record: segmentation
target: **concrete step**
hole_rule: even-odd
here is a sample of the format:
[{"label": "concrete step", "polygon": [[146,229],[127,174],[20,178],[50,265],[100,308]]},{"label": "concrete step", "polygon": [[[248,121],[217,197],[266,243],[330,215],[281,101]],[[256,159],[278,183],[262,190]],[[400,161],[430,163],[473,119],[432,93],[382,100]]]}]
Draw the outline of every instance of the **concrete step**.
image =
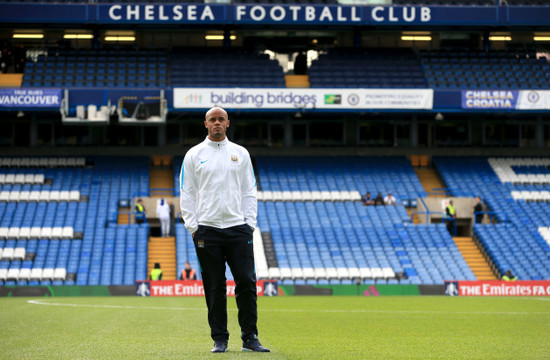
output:
[{"label": "concrete step", "polygon": [[[434,188],[441,188],[446,187],[441,181],[436,170],[431,168],[413,168],[422,185],[424,189],[427,193],[432,193]],[[439,195],[433,195],[433,194],[428,197],[442,197]]]},{"label": "concrete step", "polygon": [[483,255],[477,245],[472,238],[468,237],[454,237],[453,239],[457,247],[461,253],[464,259],[478,280],[495,280],[497,279],[492,270],[487,260]]},{"label": "concrete step", "polygon": [[154,267],[155,263],[159,263],[163,272],[163,280],[175,280],[177,271],[176,266],[176,246],[174,237],[165,238],[161,237],[150,237],[148,247],[148,262],[147,260],[148,276]]}]

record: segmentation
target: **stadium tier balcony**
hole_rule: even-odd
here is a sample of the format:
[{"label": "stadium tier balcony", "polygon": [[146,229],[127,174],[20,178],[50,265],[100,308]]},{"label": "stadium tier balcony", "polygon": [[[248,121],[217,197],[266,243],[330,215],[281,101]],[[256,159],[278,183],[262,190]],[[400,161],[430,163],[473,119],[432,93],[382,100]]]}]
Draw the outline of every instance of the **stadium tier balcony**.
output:
[{"label": "stadium tier balcony", "polygon": [[349,49],[344,48],[331,50],[328,54],[320,55],[318,59],[312,63],[309,72],[311,87],[316,88],[346,87],[357,88],[423,88],[427,87],[420,63],[415,53],[409,49]]},{"label": "stadium tier balcony", "polygon": [[36,62],[26,62],[22,86],[35,87],[115,87],[138,88],[158,88],[167,86],[168,60],[166,53],[162,51],[108,50],[50,50],[47,56],[39,56]]},{"label": "stadium tier balcony", "polygon": [[239,49],[203,48],[199,49],[193,49],[177,50],[172,53],[171,62],[171,86],[196,87],[259,87],[270,88],[285,87],[285,82],[283,70],[276,60],[272,60],[266,55]]},{"label": "stadium tier balcony", "polygon": [[436,52],[428,51],[421,52],[422,66],[430,87],[438,89],[458,89],[462,88],[477,89],[546,89],[550,87],[550,64],[545,56],[537,56],[536,52],[531,50],[489,51],[490,52],[472,51],[445,50]]}]

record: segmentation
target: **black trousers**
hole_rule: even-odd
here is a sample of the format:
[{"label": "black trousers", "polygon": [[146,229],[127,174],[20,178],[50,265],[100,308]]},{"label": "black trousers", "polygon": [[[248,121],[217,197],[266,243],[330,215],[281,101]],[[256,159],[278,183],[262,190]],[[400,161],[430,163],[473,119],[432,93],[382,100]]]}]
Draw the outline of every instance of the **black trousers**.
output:
[{"label": "black trousers", "polygon": [[238,311],[238,319],[241,330],[241,338],[244,339],[257,334],[257,304],[256,279],[252,238],[252,229],[246,224],[224,229],[221,229],[200,225],[193,239],[201,269],[206,301],[208,309],[208,320],[211,330],[211,337],[215,340],[225,340],[229,338],[229,333],[227,329],[227,299],[226,290],[225,263],[227,262],[232,273],[236,284],[235,294]]}]

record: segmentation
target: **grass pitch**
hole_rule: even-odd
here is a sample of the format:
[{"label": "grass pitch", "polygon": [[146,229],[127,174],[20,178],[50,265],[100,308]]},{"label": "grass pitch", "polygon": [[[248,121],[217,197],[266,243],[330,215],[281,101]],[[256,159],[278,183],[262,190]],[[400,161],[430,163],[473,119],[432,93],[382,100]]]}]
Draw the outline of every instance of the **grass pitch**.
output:
[{"label": "grass pitch", "polygon": [[272,353],[242,353],[234,298],[228,299],[230,341],[228,354],[209,354],[212,342],[209,336],[204,298],[153,298],[123,297],[8,298],[0,299],[0,359],[242,359],[455,359],[550,359],[550,298],[453,298],[447,297],[397,296],[393,297],[280,297],[259,299],[259,337],[263,345],[271,349]]}]

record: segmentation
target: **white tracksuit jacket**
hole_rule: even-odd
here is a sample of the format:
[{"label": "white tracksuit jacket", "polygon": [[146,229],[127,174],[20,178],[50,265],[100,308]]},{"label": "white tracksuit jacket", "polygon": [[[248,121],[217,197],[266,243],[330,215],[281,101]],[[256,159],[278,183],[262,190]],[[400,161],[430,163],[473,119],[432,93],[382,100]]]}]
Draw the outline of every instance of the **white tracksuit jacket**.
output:
[{"label": "white tracksuit jacket", "polygon": [[252,228],[256,228],[257,210],[256,183],[249,153],[245,148],[226,139],[220,142],[214,142],[206,138],[203,142],[190,149],[185,156],[180,175],[180,205],[183,220],[188,231],[192,234],[196,231],[199,225],[204,225],[219,228],[226,228],[247,223]]}]

